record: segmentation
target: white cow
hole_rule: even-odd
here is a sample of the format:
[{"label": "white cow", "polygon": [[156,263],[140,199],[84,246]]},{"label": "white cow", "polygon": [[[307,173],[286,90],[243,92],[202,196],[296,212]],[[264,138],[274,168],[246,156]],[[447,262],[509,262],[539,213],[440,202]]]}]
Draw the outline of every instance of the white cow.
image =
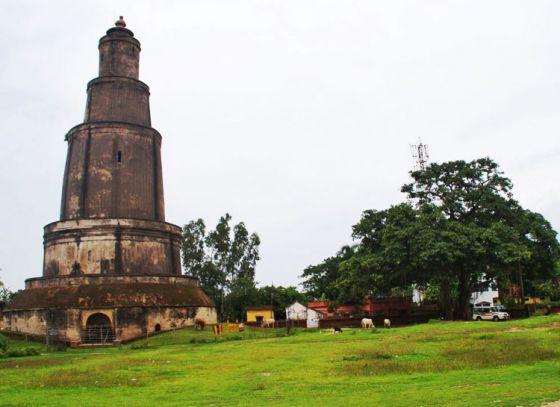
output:
[{"label": "white cow", "polygon": [[390,319],[384,319],[384,326],[385,328],[389,328],[391,327],[391,323]]},{"label": "white cow", "polygon": [[266,318],[262,320],[261,327],[274,327],[275,320],[272,318]]},{"label": "white cow", "polygon": [[363,318],[361,322],[362,329],[363,328],[374,328],[373,320],[369,318]]}]

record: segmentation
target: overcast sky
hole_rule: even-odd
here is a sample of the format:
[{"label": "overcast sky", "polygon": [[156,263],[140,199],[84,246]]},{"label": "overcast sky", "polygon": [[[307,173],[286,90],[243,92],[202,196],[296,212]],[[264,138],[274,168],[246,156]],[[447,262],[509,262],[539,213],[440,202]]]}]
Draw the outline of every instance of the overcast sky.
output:
[{"label": "overcast sky", "polygon": [[87,82],[97,76],[98,40],[121,14],[142,44],[140,78],[151,87],[152,124],[163,135],[163,168],[167,221],[181,225],[200,216],[212,227],[226,211],[261,236],[261,260],[256,271],[259,284],[297,284],[304,268],[334,254],[343,244],[351,243],[351,228],[365,208],[383,209],[404,199],[399,187],[408,181],[413,162],[409,146],[419,139],[428,144],[431,162],[492,156],[514,184],[514,195],[524,207],[541,213],[560,230],[560,142],[560,1],[395,1],[291,0],[219,1],[0,1],[0,255],[0,278],[12,289],[22,288],[25,279],[42,275],[42,226],[58,219],[66,150],[65,133],[83,120]]}]

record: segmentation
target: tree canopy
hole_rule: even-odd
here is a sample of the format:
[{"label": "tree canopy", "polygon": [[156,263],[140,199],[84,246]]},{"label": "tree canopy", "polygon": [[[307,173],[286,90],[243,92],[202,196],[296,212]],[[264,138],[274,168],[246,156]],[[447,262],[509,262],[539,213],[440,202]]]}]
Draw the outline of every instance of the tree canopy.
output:
[{"label": "tree canopy", "polygon": [[0,280],[0,309],[4,308],[12,300],[16,293],[11,291],[8,287],[7,288],[1,279]]},{"label": "tree canopy", "polygon": [[359,302],[371,292],[389,293],[396,288],[436,286],[441,308],[447,317],[468,318],[470,311],[469,302],[473,288],[494,281],[505,294],[512,285],[520,286],[521,292],[553,277],[559,249],[556,233],[541,215],[522,208],[513,198],[511,181],[500,172],[497,164],[487,157],[469,162],[457,161],[430,164],[425,170],[411,172],[412,182],[403,186],[402,190],[407,196],[407,201],[384,210],[367,209],[353,229],[352,237],[359,242],[344,258],[339,254],[318,265],[306,268],[303,275],[305,287],[315,298],[319,292],[329,293],[331,299],[346,303]]},{"label": "tree canopy", "polygon": [[230,226],[231,216],[226,213],[219,221],[215,229],[207,232],[204,221],[200,219],[190,222],[183,227],[182,240],[182,257],[185,274],[191,275],[199,278],[201,287],[215,302],[220,318],[241,319],[244,307],[249,304],[256,294],[255,281],[254,282],[256,264],[260,258],[259,253],[260,239],[256,233],[249,234],[243,222]]}]

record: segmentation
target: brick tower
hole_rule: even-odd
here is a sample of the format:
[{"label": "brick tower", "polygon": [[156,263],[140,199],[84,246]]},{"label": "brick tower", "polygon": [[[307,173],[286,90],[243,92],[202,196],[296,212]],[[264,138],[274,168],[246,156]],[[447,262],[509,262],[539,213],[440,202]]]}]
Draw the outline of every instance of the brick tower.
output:
[{"label": "brick tower", "polygon": [[192,325],[196,316],[203,318],[209,323],[215,322],[216,316],[212,302],[199,288],[197,279],[181,275],[180,252],[181,227],[165,222],[161,158],[161,136],[151,125],[148,86],[139,80],[140,44],[121,17],[99,42],[99,76],[88,83],[85,120],[67,133],[68,150],[63,184],[60,220],[45,226],[43,278],[27,279],[25,290],[14,299],[4,316],[7,329],[28,334],[43,335],[48,330],[72,343],[89,343],[128,340],[150,332]]}]

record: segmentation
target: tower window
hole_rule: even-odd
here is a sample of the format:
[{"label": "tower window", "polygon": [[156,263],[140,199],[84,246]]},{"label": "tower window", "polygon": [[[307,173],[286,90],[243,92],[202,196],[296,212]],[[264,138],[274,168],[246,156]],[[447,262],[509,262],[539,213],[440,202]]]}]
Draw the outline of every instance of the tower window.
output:
[{"label": "tower window", "polygon": [[123,152],[119,151],[117,153],[117,162],[120,163],[122,159],[122,153]]}]

